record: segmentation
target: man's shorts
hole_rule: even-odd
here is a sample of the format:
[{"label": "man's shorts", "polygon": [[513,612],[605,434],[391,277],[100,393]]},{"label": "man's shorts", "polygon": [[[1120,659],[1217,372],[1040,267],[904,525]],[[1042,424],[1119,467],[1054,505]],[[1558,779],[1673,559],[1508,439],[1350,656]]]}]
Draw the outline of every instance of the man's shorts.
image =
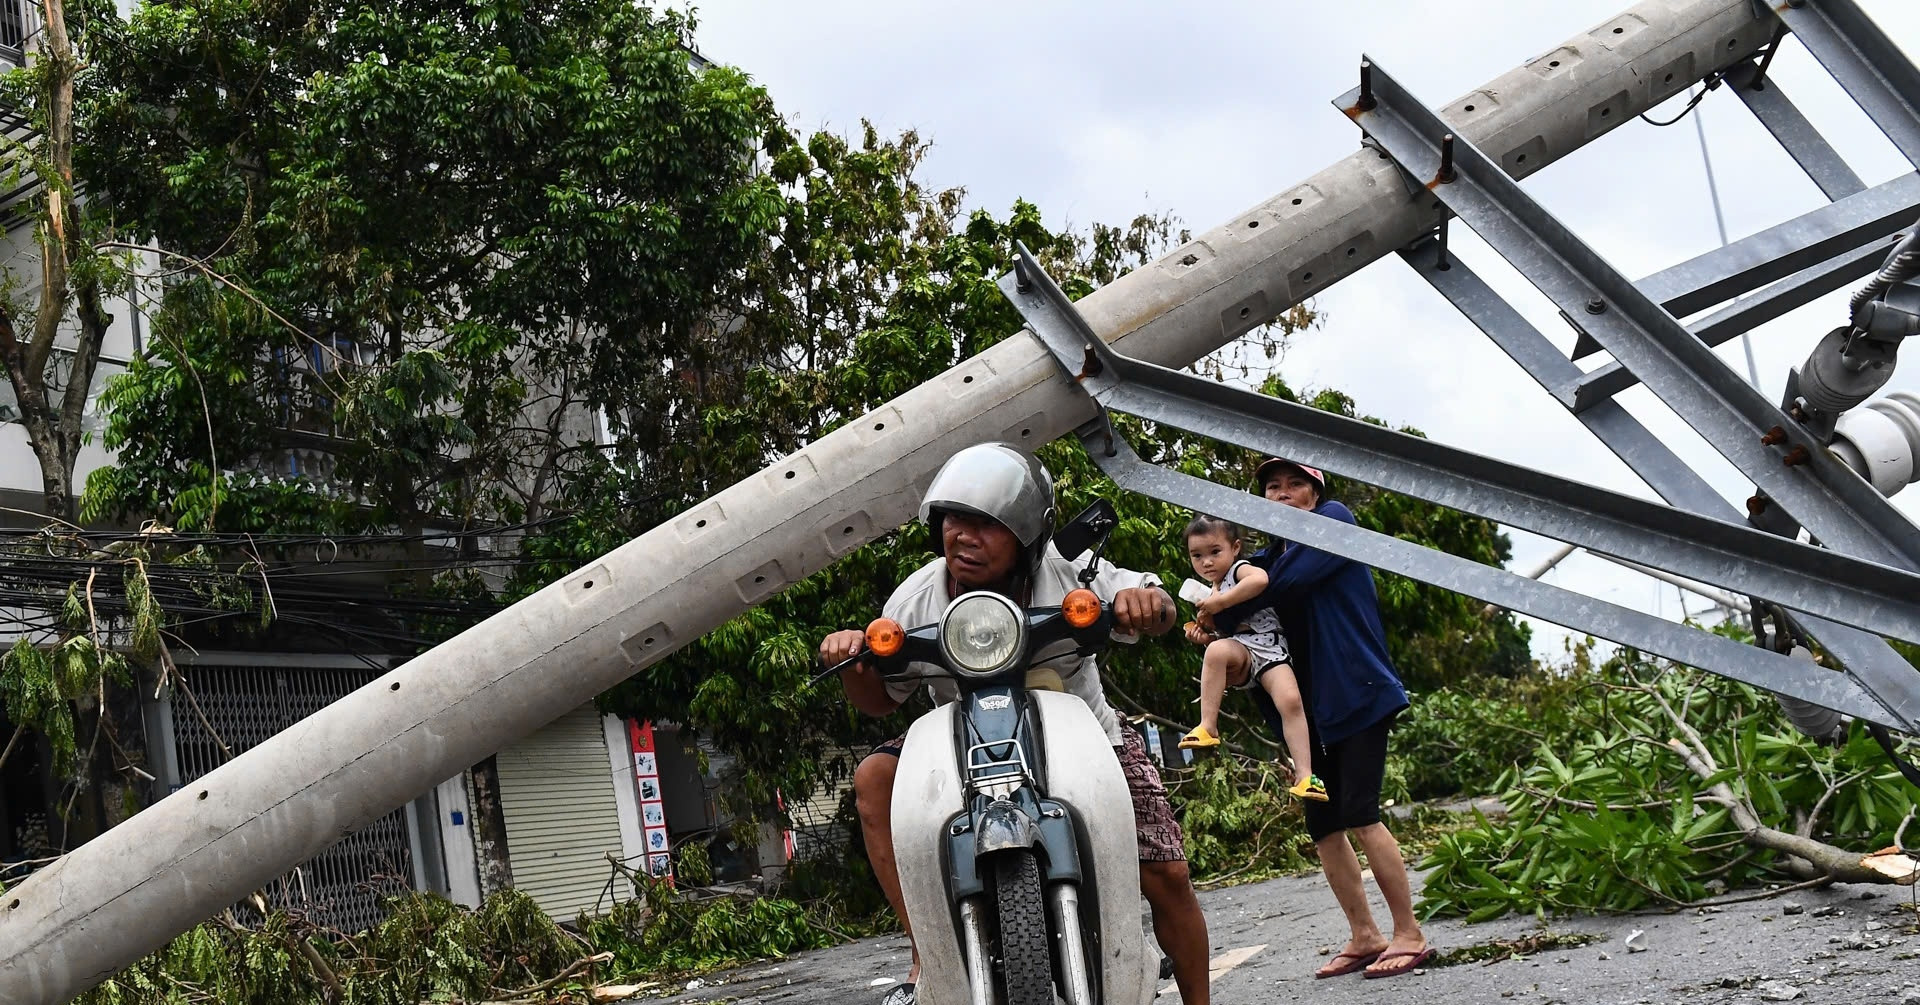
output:
[{"label": "man's shorts", "polygon": [[[1135,819],[1139,860],[1145,862],[1185,861],[1182,832],[1156,768],[1149,758],[1139,732],[1129,726],[1122,726],[1123,744],[1115,749],[1128,785]],[[901,736],[876,746],[873,753],[899,757],[906,737]]]}]

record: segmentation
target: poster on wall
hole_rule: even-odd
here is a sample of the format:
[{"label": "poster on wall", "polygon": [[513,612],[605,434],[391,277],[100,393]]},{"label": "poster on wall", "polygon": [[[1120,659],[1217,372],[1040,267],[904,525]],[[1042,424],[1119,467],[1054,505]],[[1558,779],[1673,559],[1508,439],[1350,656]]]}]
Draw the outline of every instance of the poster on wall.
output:
[{"label": "poster on wall", "polygon": [[640,810],[645,837],[646,871],[651,877],[673,883],[669,841],[656,755],[655,739],[651,722],[628,720],[634,774],[640,801]]}]

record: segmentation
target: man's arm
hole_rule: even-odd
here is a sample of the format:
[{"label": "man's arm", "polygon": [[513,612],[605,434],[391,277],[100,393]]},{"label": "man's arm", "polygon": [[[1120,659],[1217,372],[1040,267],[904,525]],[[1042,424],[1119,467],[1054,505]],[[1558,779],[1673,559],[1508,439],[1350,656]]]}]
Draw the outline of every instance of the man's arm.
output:
[{"label": "man's arm", "polygon": [[[862,664],[855,664],[840,673],[843,689],[852,705],[862,713],[876,717],[883,717],[897,710],[902,703],[890,694],[884,681],[876,671]],[[820,657],[825,665],[833,666],[850,658],[865,648],[865,633],[857,630],[847,630],[830,634],[820,644]]]}]

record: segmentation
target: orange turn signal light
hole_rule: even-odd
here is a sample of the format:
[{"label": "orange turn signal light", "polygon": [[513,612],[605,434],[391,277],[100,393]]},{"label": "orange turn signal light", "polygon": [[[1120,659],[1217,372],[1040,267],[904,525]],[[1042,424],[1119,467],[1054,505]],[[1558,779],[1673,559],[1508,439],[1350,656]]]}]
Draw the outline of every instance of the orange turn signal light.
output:
[{"label": "orange turn signal light", "polygon": [[1101,605],[1099,599],[1091,590],[1080,588],[1070,592],[1064,597],[1061,605],[1064,618],[1073,628],[1086,628],[1094,624],[1099,618]]},{"label": "orange turn signal light", "polygon": [[895,620],[883,617],[875,619],[867,626],[865,633],[868,649],[875,655],[883,658],[892,656],[900,651],[904,643],[905,632]]}]

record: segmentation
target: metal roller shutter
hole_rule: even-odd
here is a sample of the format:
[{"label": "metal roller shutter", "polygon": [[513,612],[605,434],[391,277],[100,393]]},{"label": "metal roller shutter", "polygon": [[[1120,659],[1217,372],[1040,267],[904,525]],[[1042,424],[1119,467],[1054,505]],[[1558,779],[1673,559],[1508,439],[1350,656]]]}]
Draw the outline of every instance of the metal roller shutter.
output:
[{"label": "metal roller shutter", "polygon": [[580,914],[593,909],[610,875],[606,854],[622,855],[622,844],[608,751],[599,713],[590,703],[566,715],[522,741],[500,751],[496,757],[502,809],[514,886],[532,897],[556,921],[571,922]]}]

